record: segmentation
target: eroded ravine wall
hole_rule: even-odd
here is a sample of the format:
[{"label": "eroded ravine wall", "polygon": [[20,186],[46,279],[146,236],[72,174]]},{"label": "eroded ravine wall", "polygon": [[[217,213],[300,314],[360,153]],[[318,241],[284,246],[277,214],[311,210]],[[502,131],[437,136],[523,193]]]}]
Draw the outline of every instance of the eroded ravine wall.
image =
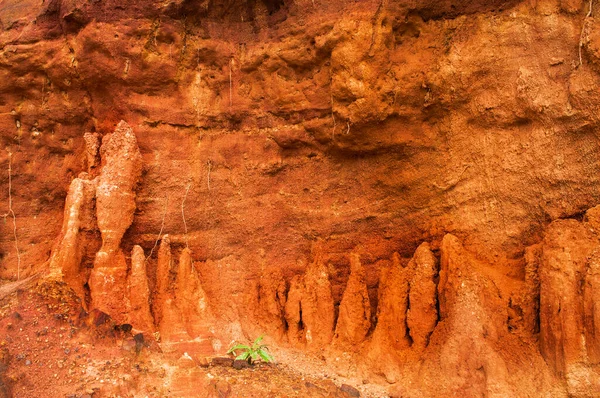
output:
[{"label": "eroded ravine wall", "polygon": [[[528,342],[543,332],[544,299],[530,299],[558,278],[543,267],[552,255],[550,249],[524,249],[548,239],[547,226],[556,219],[576,217],[600,203],[597,125],[599,70],[597,11],[584,1],[447,1],[443,2],[333,1],[175,1],[168,3],[58,2],[6,1],[0,4],[0,167],[0,213],[9,210],[8,171],[12,171],[10,195],[16,219],[20,262],[16,254],[10,215],[0,223],[0,278],[11,279],[45,269],[57,238],[70,229],[63,221],[65,200],[72,180],[85,170],[91,180],[100,174],[98,145],[123,119],[133,128],[143,165],[135,187],[135,207],[119,248],[127,257],[138,244],[146,256],[148,295],[159,289],[160,254],[158,236],[166,234],[175,260],[189,247],[205,297],[225,320],[239,320],[239,300],[270,308],[265,317],[272,333],[299,344],[308,343],[305,324],[291,335],[289,321],[296,315],[288,300],[311,302],[327,279],[332,299],[320,304],[333,308],[325,340],[335,343],[342,339],[390,339],[377,329],[378,319],[405,320],[407,332],[395,342],[400,348],[436,339],[430,301],[411,308],[411,280],[421,274],[423,297],[429,297],[439,281],[430,281],[427,269],[408,265],[416,249],[427,241],[437,258],[447,233],[457,236],[466,251],[495,272],[491,279],[508,291],[495,300],[473,300],[474,307],[506,309],[506,329],[523,330]],[[90,277],[102,239],[92,202],[80,224],[85,234],[77,243],[81,277],[72,279],[81,286]],[[448,370],[463,359],[461,334],[448,321],[436,347],[444,347]],[[466,368],[484,369],[474,380],[490,379],[485,369],[499,363],[493,341],[473,347],[487,359]],[[576,326],[589,324],[595,288],[589,285]],[[401,285],[386,296],[402,298],[383,306],[382,273]],[[564,373],[563,359],[549,360],[553,350],[541,349],[553,372]],[[361,313],[361,323],[334,328],[345,315]],[[402,306],[406,296],[407,312],[383,315],[380,308]],[[578,265],[593,280],[595,265]],[[361,300],[343,298],[349,285]],[[127,279],[132,277],[132,260],[125,258]],[[147,325],[151,315],[145,309],[137,315]],[[581,351],[565,358],[580,364]],[[517,306],[518,289],[529,292]],[[390,380],[398,377],[394,370],[382,370]],[[358,249],[360,266],[348,255]],[[424,318],[410,317],[420,307]],[[394,264],[407,272],[389,271]],[[586,325],[585,337],[595,336]]]}]

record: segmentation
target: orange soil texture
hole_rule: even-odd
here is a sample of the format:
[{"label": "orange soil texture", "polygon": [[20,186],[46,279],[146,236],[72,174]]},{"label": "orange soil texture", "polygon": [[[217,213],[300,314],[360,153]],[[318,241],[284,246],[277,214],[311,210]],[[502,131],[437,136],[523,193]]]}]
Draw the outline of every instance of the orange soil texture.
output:
[{"label": "orange soil texture", "polygon": [[[600,396],[600,183],[599,111],[600,91],[600,6],[579,0],[475,1],[353,0],[187,0],[161,1],[3,0],[0,6],[0,211],[4,217],[0,225],[0,316],[0,396],[37,396],[348,396],[359,391],[340,389],[348,381],[365,396],[429,397]],[[206,358],[223,355],[233,340],[245,342],[262,334],[282,360],[279,368],[205,370]],[[64,367],[46,368],[50,355]]]}]

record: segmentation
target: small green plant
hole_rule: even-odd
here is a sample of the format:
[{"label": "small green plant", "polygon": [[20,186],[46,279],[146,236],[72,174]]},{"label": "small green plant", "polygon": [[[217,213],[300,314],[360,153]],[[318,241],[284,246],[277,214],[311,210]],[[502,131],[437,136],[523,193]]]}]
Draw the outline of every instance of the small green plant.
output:
[{"label": "small green plant", "polygon": [[268,349],[267,345],[260,344],[264,336],[261,335],[253,342],[251,346],[242,344],[237,344],[230,348],[227,353],[234,355],[236,360],[246,360],[250,364],[252,364],[259,360],[261,360],[267,363],[274,361],[274,358],[268,353]]}]

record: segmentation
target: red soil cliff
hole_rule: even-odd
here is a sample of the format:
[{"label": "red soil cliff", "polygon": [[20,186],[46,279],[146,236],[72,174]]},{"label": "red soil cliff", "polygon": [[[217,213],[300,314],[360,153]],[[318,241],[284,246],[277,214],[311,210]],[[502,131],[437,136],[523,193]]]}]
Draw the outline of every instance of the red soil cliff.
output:
[{"label": "red soil cliff", "polygon": [[598,136],[600,101],[600,27],[595,4],[577,0],[447,1],[192,0],[115,2],[5,0],[0,5],[0,204],[5,221],[0,224],[0,279],[16,280],[41,272],[49,281],[66,283],[86,312],[132,326],[133,331],[154,336],[164,351],[202,356],[223,352],[231,339],[249,339],[266,332],[269,343],[318,353],[334,361],[342,352],[353,357],[355,374],[374,380],[399,396],[595,396],[600,389],[599,251],[600,155]]}]

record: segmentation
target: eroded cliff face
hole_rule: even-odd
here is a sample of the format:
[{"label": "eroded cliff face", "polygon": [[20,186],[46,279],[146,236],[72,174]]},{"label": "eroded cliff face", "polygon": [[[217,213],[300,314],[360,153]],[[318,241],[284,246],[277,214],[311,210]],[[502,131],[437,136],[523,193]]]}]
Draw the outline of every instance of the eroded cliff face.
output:
[{"label": "eroded cliff face", "polygon": [[[379,378],[405,397],[453,393],[473,396],[589,395],[599,389],[598,270],[596,205],[600,204],[598,126],[600,71],[600,28],[593,3],[578,1],[342,1],[258,0],[142,2],[6,1],[0,4],[0,169],[0,199],[6,216],[0,226],[0,277],[11,280],[43,271],[71,287],[89,313],[105,313],[140,332],[159,335],[166,348],[203,354],[222,351],[229,340],[266,332],[274,343],[312,350],[358,352],[359,371]],[[18,253],[15,247],[12,211],[15,215]]]}]

